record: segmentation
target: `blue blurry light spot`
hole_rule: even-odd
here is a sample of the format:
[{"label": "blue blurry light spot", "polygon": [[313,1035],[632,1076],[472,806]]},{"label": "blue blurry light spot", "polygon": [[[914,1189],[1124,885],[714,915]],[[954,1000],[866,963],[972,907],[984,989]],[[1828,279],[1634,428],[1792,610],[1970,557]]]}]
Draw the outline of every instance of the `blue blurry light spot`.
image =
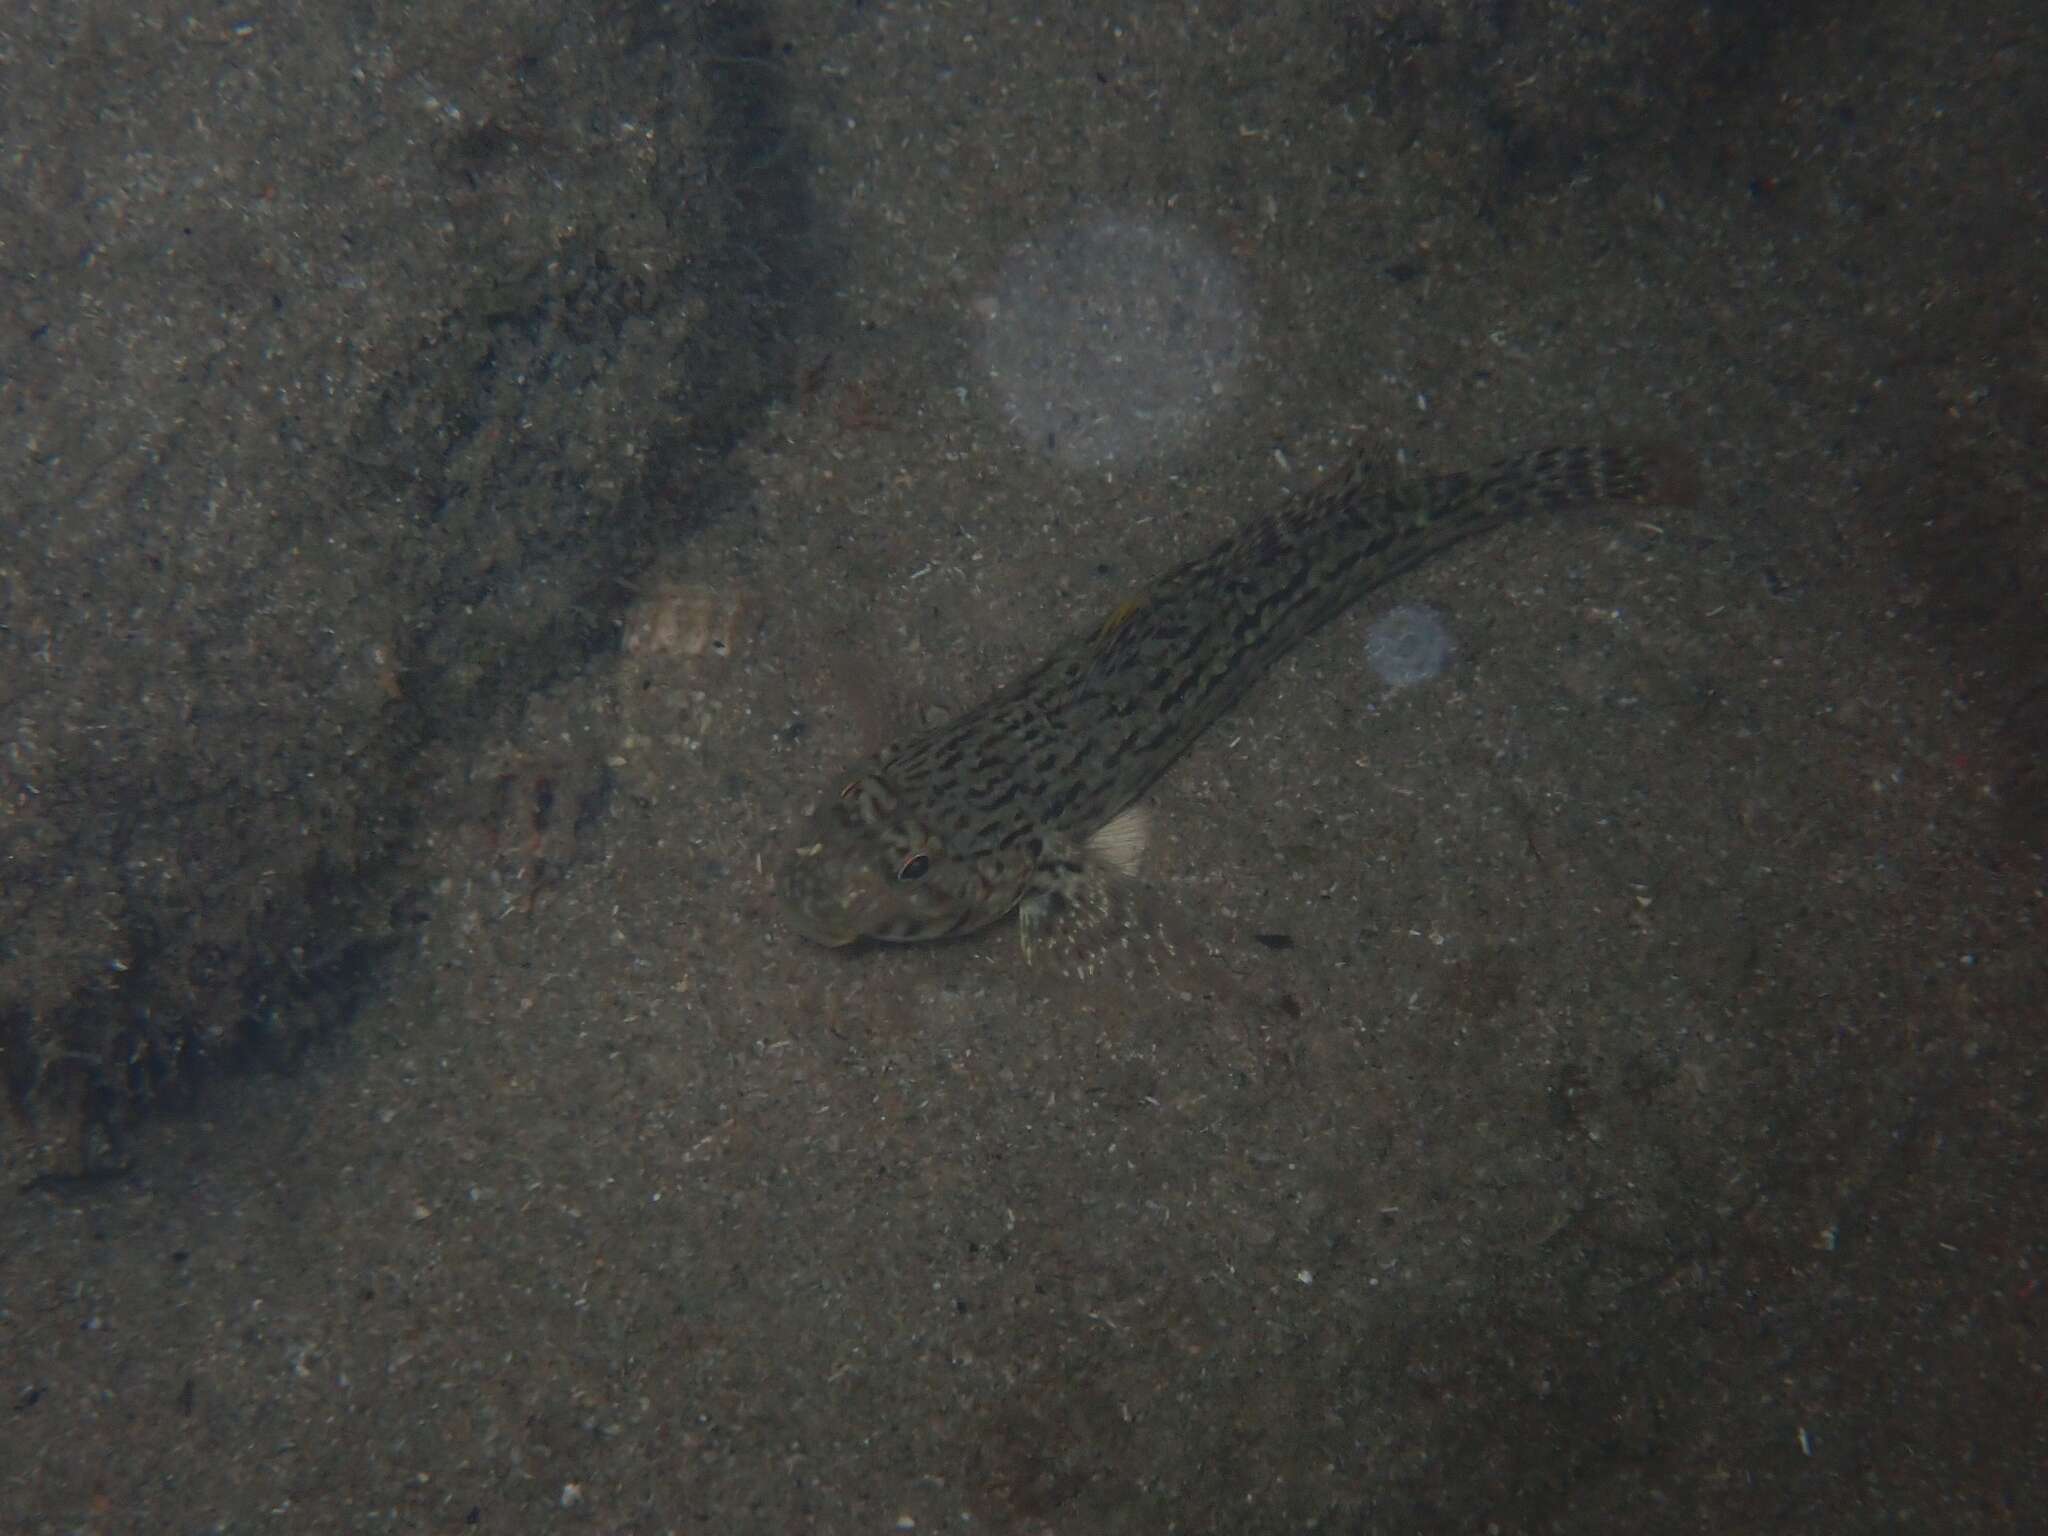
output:
[{"label": "blue blurry light spot", "polygon": [[1412,686],[1433,679],[1446,668],[1455,652],[1455,643],[1440,614],[1425,605],[1411,604],[1394,608],[1375,621],[1368,632],[1366,651],[1368,662],[1382,681],[1395,688]]}]

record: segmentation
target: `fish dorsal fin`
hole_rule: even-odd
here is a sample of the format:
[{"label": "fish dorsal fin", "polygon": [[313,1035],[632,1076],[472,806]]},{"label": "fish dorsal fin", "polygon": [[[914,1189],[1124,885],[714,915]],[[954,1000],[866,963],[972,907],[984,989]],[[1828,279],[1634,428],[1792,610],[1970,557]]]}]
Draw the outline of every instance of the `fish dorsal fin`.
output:
[{"label": "fish dorsal fin", "polygon": [[1139,593],[1120,602],[1104,619],[1097,629],[1094,639],[1096,654],[1103,655],[1115,649],[1121,636],[1125,633],[1132,621],[1150,605],[1149,594]]}]

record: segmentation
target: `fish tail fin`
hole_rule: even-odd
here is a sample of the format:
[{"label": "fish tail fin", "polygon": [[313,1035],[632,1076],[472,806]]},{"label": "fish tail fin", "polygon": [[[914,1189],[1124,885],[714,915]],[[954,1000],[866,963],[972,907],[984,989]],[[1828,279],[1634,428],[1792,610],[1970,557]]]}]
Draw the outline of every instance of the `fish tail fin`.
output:
[{"label": "fish tail fin", "polygon": [[1696,455],[1674,442],[1653,440],[1614,447],[1604,451],[1618,460],[1615,487],[1605,499],[1620,500],[1640,505],[1686,507],[1696,505],[1699,493],[1699,470]]},{"label": "fish tail fin", "polygon": [[1435,483],[1439,500],[1449,505],[1461,520],[1476,526],[1491,526],[1533,514],[1603,504],[1690,505],[1697,492],[1697,475],[1692,458],[1683,449],[1663,444],[1588,444],[1544,447],[1498,461],[1480,476],[1446,476]]}]

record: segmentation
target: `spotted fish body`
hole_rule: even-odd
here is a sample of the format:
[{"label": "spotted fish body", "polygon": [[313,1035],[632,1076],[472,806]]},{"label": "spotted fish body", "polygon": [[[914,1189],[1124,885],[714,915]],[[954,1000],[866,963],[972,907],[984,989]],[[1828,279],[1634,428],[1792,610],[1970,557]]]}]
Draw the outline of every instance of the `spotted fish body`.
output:
[{"label": "spotted fish body", "polygon": [[1211,550],[1171,571],[976,708],[848,769],[809,820],[777,883],[792,926],[819,943],[923,940],[976,930],[1020,907],[1026,950],[1081,972],[1124,934],[1129,914],[1122,894],[1144,834],[1136,800],[1291,648],[1363,595],[1458,541],[1528,514],[1601,503],[1654,504],[1687,500],[1683,469],[1666,455],[1613,446],[1548,447],[1500,461],[1481,473],[1389,478],[1354,459],[1304,498],[1254,520]]}]

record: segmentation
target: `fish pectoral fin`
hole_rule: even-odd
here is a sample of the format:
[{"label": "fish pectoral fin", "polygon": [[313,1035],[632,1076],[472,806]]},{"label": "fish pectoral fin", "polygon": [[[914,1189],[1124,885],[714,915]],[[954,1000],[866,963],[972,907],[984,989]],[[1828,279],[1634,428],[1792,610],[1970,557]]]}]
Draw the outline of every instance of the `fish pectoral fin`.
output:
[{"label": "fish pectoral fin", "polygon": [[1142,915],[1141,889],[1114,857],[1096,848],[1094,839],[1085,845],[1060,836],[1049,840],[1019,904],[1020,933],[1026,960],[1081,980],[1091,978],[1113,960],[1142,955],[1147,927]]},{"label": "fish pectoral fin", "polygon": [[1149,806],[1137,804],[1125,808],[1089,836],[1084,847],[1085,855],[1101,860],[1122,876],[1132,877],[1136,875],[1151,838],[1152,816]]}]

